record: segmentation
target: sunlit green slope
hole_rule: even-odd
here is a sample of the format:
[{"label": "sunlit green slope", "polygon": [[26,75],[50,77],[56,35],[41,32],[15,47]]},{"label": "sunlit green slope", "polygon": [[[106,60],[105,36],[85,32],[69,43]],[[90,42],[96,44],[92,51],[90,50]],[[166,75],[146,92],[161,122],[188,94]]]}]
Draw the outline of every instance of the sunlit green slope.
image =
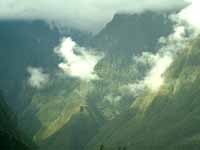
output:
[{"label": "sunlit green slope", "polygon": [[200,38],[197,38],[183,51],[178,55],[174,62],[165,74],[166,78],[165,83],[157,93],[146,92],[145,96],[139,99],[134,102],[131,110],[112,121],[102,129],[99,133],[88,145],[86,149],[91,150],[97,149],[103,143],[107,149],[116,149],[121,146],[126,146],[128,149],[135,150],[198,150],[200,147],[200,109],[200,42]]},{"label": "sunlit green slope", "polygon": [[[74,149],[78,150],[83,148],[84,144],[88,142],[96,133],[97,129],[102,125],[104,121],[100,114],[94,111],[92,107],[88,105],[87,100],[87,95],[89,91],[93,88],[92,84],[88,82],[81,81],[77,79],[68,78],[64,76],[63,77],[59,76],[50,82],[46,88],[38,91],[37,90],[31,94],[29,93],[31,97],[31,102],[30,104],[21,115],[21,119],[20,125],[27,134],[32,136],[34,140],[41,149],[46,149],[53,150],[56,148],[60,150],[65,149]],[[29,92],[32,90],[26,86],[26,91]],[[35,119],[29,119],[33,117]]]},{"label": "sunlit green slope", "polygon": [[[44,89],[36,90],[27,86],[26,82],[24,82],[24,88],[22,91],[22,95],[23,99],[26,104],[25,110],[20,115],[20,125],[27,134],[31,136],[41,149],[56,150],[82,150],[87,144],[96,134],[99,128],[107,122],[125,111],[127,111],[135,99],[129,92],[125,92],[124,87],[131,83],[144,77],[150,66],[143,64],[138,64],[133,61],[134,53],[139,55],[144,51],[152,51],[156,52],[158,49],[157,40],[162,36],[167,36],[172,30],[172,24],[169,20],[165,21],[166,17],[167,16],[151,12],[147,12],[141,15],[116,15],[113,19],[94,39],[89,45],[103,51],[106,56],[95,66],[95,71],[100,79],[95,81],[86,82],[81,80],[67,77],[67,75],[62,76],[56,74]],[[108,46],[108,44],[114,40],[122,40],[119,43]],[[131,31],[136,28],[141,28],[137,33],[137,35],[133,33],[127,34]],[[146,24],[150,27],[148,32],[140,32],[147,28],[145,24]],[[108,36],[112,36],[112,39],[108,40],[104,39]],[[156,33],[149,34],[152,28]],[[102,42],[105,43],[105,47],[100,47],[100,46]],[[126,33],[119,37],[125,29]],[[85,108],[83,112],[81,108]],[[160,29],[155,31],[156,28]]]}]

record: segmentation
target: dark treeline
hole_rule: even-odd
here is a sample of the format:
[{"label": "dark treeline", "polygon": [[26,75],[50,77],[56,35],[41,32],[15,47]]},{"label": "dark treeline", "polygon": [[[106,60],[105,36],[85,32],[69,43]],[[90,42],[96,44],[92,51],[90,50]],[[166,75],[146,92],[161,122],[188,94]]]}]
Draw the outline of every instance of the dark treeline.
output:
[{"label": "dark treeline", "polygon": [[[127,150],[127,147],[125,146],[120,146],[115,150]],[[108,150],[108,148],[106,148],[102,143],[99,148],[99,150]]]}]

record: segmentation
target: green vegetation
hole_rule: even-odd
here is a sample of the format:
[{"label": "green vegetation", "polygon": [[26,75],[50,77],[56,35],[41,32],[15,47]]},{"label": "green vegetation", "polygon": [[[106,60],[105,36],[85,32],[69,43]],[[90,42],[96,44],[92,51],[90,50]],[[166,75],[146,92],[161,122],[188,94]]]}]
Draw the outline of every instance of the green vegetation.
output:
[{"label": "green vegetation", "polygon": [[197,38],[181,53],[177,57],[174,62],[165,74],[166,78],[166,82],[159,91],[155,94],[147,92],[144,97],[137,99],[133,104],[133,108],[129,111],[111,122],[103,128],[101,130],[97,136],[92,140],[86,149],[91,150],[95,149],[100,143],[104,143],[105,147],[111,147],[113,150],[122,145],[126,145],[128,149],[145,150],[160,150],[158,149],[167,150],[198,150],[200,147],[200,142],[199,138],[200,128],[199,130],[200,121],[199,117],[200,113],[200,75],[200,39]]},{"label": "green vegetation", "polygon": [[31,149],[32,146],[33,148],[33,144],[29,141],[27,140],[23,134],[19,132],[16,126],[17,121],[16,120],[14,113],[10,111],[10,110],[7,105],[4,101],[4,100],[1,90],[0,92],[0,149],[5,150],[27,150]]},{"label": "green vegetation", "polygon": [[[174,62],[164,75],[165,79],[165,83],[157,92],[153,92],[148,89],[144,89],[144,93],[139,96],[134,95],[130,89],[129,85],[143,79],[152,65],[148,62],[136,62],[133,57],[139,56],[144,52],[156,53],[159,48],[158,39],[161,37],[167,37],[173,30],[173,24],[168,17],[168,13],[146,11],[140,14],[116,14],[111,22],[107,24],[103,30],[93,37],[89,34],[81,33],[79,31],[69,30],[60,32],[57,28],[52,29],[42,21],[34,21],[30,23],[26,23],[22,21],[11,21],[0,22],[0,50],[3,50],[0,60],[0,68],[2,68],[0,82],[0,88],[4,88],[9,91],[9,101],[6,101],[17,110],[19,114],[19,119],[10,109],[5,102],[0,92],[0,149],[5,150],[26,150],[35,148],[32,139],[37,145],[39,150],[155,150],[200,150],[200,144],[200,53],[200,37],[191,42],[186,49],[177,54]],[[99,80],[87,82],[77,78],[69,77],[57,71],[58,58],[52,54],[55,47],[63,36],[70,36],[81,45],[94,48],[103,52],[106,56],[95,66],[95,72],[98,76]],[[46,87],[39,89],[35,89],[28,86],[26,70],[27,66],[42,67],[52,75]],[[4,60],[9,56],[12,52],[11,58]],[[17,101],[10,101],[15,97]],[[27,139],[28,135],[32,140]]]},{"label": "green vegetation", "polygon": [[[48,86],[40,90],[34,90],[27,86],[25,82],[21,95],[25,108],[20,117],[20,126],[42,149],[53,150],[57,149],[62,150],[68,149],[71,150],[83,150],[85,146],[98,132],[101,127],[114,118],[119,116],[128,110],[136,98],[126,89],[127,85],[143,78],[149,69],[149,64],[135,63],[132,56],[141,55],[142,52],[147,51],[156,52],[158,49],[157,40],[162,36],[167,36],[172,30],[172,23],[166,18],[165,14],[147,12],[141,15],[130,15],[118,14],[113,19],[103,30],[85,45],[94,47],[98,49],[102,49],[105,54],[105,58],[100,61],[95,68],[95,72],[99,75],[100,79],[96,81],[87,82],[72,78],[56,75],[53,80],[49,81]],[[149,30],[146,25],[152,26],[152,30]]]},{"label": "green vegetation", "polygon": [[169,18],[167,13],[162,13],[149,11],[145,11],[144,13],[138,14],[131,15],[125,14],[116,14],[111,22],[107,24],[105,28],[98,34],[93,38],[90,44],[90,45],[94,45],[94,47],[101,49],[108,53],[112,58],[113,62],[115,58],[116,57],[123,57],[127,59],[133,55],[131,54],[139,54],[143,52],[144,51],[149,51],[156,52],[157,50],[157,40],[162,36],[166,36],[170,34],[173,30],[173,24]]}]

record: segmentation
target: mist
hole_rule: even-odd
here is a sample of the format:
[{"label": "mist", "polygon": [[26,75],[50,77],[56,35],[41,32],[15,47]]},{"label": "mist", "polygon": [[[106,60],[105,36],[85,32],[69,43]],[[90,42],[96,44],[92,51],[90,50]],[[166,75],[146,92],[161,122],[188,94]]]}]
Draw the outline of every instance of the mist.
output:
[{"label": "mist", "polygon": [[60,0],[58,1],[54,0],[48,1],[50,0],[42,0],[38,1],[32,0],[26,1],[28,0],[2,0],[0,3],[1,8],[0,11],[0,19],[17,19],[32,20],[39,19],[61,26],[68,26],[92,32],[97,32],[103,28],[105,24],[109,22],[112,18],[114,14],[122,12],[129,13],[138,13],[142,12],[146,10],[160,11],[164,11],[179,8],[185,6],[186,4],[185,0],[178,0],[174,1],[170,0],[139,0],[141,1],[133,0],[103,0],[99,1],[93,0]]},{"label": "mist", "polygon": [[197,36],[199,35],[200,31],[200,18],[198,14],[200,14],[200,10],[197,8],[200,1],[196,0],[192,0],[190,5],[179,12],[179,13],[170,15],[170,19],[175,23],[174,28],[174,32],[172,33],[167,37],[162,37],[158,40],[158,44],[162,45],[161,46],[157,53],[153,54],[149,52],[145,52],[140,56],[134,57],[135,60],[142,62],[150,66],[151,69],[148,72],[144,78],[144,79],[132,84],[128,85],[130,91],[136,96],[138,96],[138,93],[143,93],[140,91],[144,91],[145,88],[147,88],[154,92],[158,91],[165,81],[165,73],[172,63],[174,59],[180,51],[184,50],[188,43]]},{"label": "mist", "polygon": [[30,67],[29,67],[28,66],[27,71],[29,75],[29,76],[27,81],[29,86],[36,89],[40,89],[44,88],[49,81],[49,76],[46,72],[45,74],[42,68]]},{"label": "mist", "polygon": [[200,11],[199,7],[200,5],[200,1],[198,0],[188,0],[191,4],[180,12],[178,15],[180,19],[185,20],[191,27],[192,28],[196,31],[194,32],[198,32],[199,34],[200,30]]},{"label": "mist", "polygon": [[94,50],[92,51],[87,49],[83,47],[78,46],[70,37],[66,38],[63,38],[63,39],[60,45],[56,48],[55,49],[55,53],[62,58],[63,62],[59,63],[58,66],[66,75],[73,77],[79,78],[86,81],[94,80],[98,79],[98,77],[94,70],[96,65],[98,62],[103,56],[102,54],[97,53],[96,54]]}]

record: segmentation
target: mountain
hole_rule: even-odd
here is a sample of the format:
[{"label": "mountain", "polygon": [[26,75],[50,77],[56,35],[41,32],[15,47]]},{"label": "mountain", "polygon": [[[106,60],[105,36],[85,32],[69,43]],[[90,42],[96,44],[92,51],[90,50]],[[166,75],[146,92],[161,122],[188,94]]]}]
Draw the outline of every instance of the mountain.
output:
[{"label": "mountain", "polygon": [[97,132],[100,125],[98,124],[100,123],[98,119],[92,111],[86,106],[81,106],[79,112],[75,113],[67,123],[60,129],[54,134],[48,138],[38,146],[42,149],[51,150],[57,149],[64,150],[68,149],[79,150],[84,149],[85,145],[90,141]]},{"label": "mountain", "polygon": [[107,85],[103,87],[106,89],[115,89],[113,87],[107,88],[107,86],[115,84],[115,86],[122,86],[138,80],[142,79],[148,70],[148,66],[140,64],[138,65],[133,61],[133,57],[141,56],[143,52],[155,53],[159,50],[160,46],[158,40],[162,37],[166,37],[173,32],[173,22],[169,18],[170,13],[163,13],[148,11],[146,11],[140,14],[117,14],[113,17],[112,21],[108,23],[102,31],[98,34],[90,41],[90,45],[96,48],[96,49],[105,53],[105,57],[98,63],[96,67],[96,71],[100,77],[104,79],[106,82],[101,84]]},{"label": "mountain", "polygon": [[[36,150],[93,150],[97,149],[104,150],[124,150],[128,149],[135,150],[198,150],[200,147],[200,129],[199,131],[200,119],[199,99],[200,93],[200,36],[192,41],[185,49],[177,53],[172,64],[165,73],[161,75],[165,79],[164,84],[160,87],[158,91],[153,91],[144,86],[140,87],[145,81],[147,75],[151,75],[151,71],[160,55],[165,55],[165,48],[161,47],[169,44],[174,43],[173,36],[182,37],[182,26],[176,26],[169,16],[173,13],[178,11],[176,10],[164,12],[159,12],[149,11],[133,14],[120,13],[115,15],[111,21],[98,33],[94,35],[70,28],[65,28],[57,27],[40,20],[31,21],[17,20],[4,20],[0,21],[0,49],[1,53],[0,58],[0,90],[4,89],[5,97],[0,93],[0,149],[5,150],[27,150],[31,149]],[[81,49],[80,51],[71,52],[74,57],[83,55],[83,60],[88,58],[86,54],[94,49],[94,55],[100,53],[104,56],[96,65],[93,73],[99,77],[95,80],[86,80],[63,73],[58,69],[58,65],[62,59],[57,56],[54,51],[64,37],[69,37],[77,43],[77,47]],[[40,88],[31,87],[27,69],[31,67],[42,68],[46,76],[49,77],[45,85]],[[81,71],[88,68],[82,67],[82,57],[77,57],[81,62],[75,67],[77,72],[79,71],[78,65]],[[39,69],[34,80],[44,81],[37,76],[43,76]],[[177,31],[177,35],[171,35],[174,31],[174,27],[180,27]],[[161,43],[160,38],[166,38],[165,43]],[[166,66],[159,66],[158,72]],[[138,85],[136,91],[131,85]],[[184,35],[189,36],[191,29]],[[170,50],[175,47],[169,45]],[[157,54],[159,50],[163,53]],[[176,45],[180,46],[180,42]]]},{"label": "mountain", "polygon": [[[34,141],[36,142],[41,149],[46,149],[50,150],[59,149],[75,149],[79,150],[83,149],[84,145],[90,141],[92,137],[96,134],[98,128],[102,125],[103,121],[101,117],[88,105],[86,100],[87,94],[91,87],[90,83],[80,81],[75,79],[71,79],[63,77],[51,81],[48,85],[48,87],[40,91],[37,91],[33,96],[30,104],[23,112],[20,117],[20,121],[19,125],[23,131],[27,133],[27,135],[32,136]],[[30,117],[35,119],[30,119]]]},{"label": "mountain", "polygon": [[[65,75],[53,75],[53,77],[45,88],[37,90],[29,87],[25,80],[21,93],[29,102],[20,113],[20,120],[19,125],[23,131],[33,139],[41,149],[53,150],[55,149],[62,150],[66,149],[73,150],[82,150],[92,139],[105,124],[114,118],[127,111],[135,99],[135,97],[123,88],[128,84],[143,78],[143,77],[149,69],[148,64],[134,64],[133,57],[135,52],[139,56],[143,51],[156,52],[160,46],[157,43],[158,39],[163,36],[167,36],[172,30],[172,24],[168,19],[166,23],[166,16],[152,12],[147,12],[140,15],[118,14],[113,19],[99,34],[81,45],[92,47],[104,53],[106,57],[99,62],[95,68],[95,71],[100,78],[101,79],[88,82],[75,78],[71,78]],[[141,34],[141,38],[138,37],[139,33],[135,34],[124,34],[120,38],[119,36],[124,29],[126,33],[135,28],[141,28],[140,32],[148,27],[145,25],[149,25],[149,32],[153,29],[159,28],[154,37],[148,33]],[[110,47],[99,47],[98,44],[104,46],[113,40],[122,40],[122,43],[125,43],[123,47],[116,49],[119,45],[113,45]],[[105,41],[105,35],[109,35],[113,38]],[[137,47],[134,46],[134,40],[130,39],[137,39]],[[136,52],[136,49],[141,49],[140,54]],[[149,40],[145,40],[147,36],[151,36]],[[148,48],[143,50],[145,44]],[[120,21],[123,25],[118,25]],[[104,45],[100,44],[104,42],[106,43]],[[55,72],[58,70],[54,70],[50,72]],[[128,40],[128,47],[126,42]]]},{"label": "mountain", "polygon": [[1,91],[0,93],[0,149],[5,150],[29,150],[33,148],[33,146],[32,142],[28,141],[22,133],[20,133],[16,126],[17,122],[15,118],[15,114],[11,111],[10,110],[5,101]]},{"label": "mountain", "polygon": [[[81,39],[86,39],[90,34],[81,33],[80,31],[68,28],[62,30],[55,27],[51,26],[45,22],[40,20],[33,21],[13,20],[0,20],[0,49],[1,53],[0,58],[0,70],[1,74],[0,79],[0,89],[4,89],[5,96],[8,101],[8,104],[16,111],[23,109],[24,105],[21,99],[20,94],[23,86],[23,82],[27,77],[27,67],[31,66],[36,67],[41,67],[45,68],[45,71],[51,71],[57,67],[58,59],[53,53],[54,49],[59,43],[63,36],[70,36],[74,39],[81,43]],[[9,101],[10,100],[16,100],[14,101]]]},{"label": "mountain", "polygon": [[144,11],[144,12],[137,14],[118,14],[114,15],[112,21],[107,24],[104,29],[99,32],[91,41],[90,45],[94,45],[94,47],[101,49],[107,52],[112,55],[116,56],[121,54],[122,56],[126,57],[131,55],[140,53],[144,51],[149,51],[156,52],[157,48],[157,44],[158,40],[160,37],[169,35],[173,30],[173,25],[172,21],[168,18],[169,13],[162,12]]},{"label": "mountain", "polygon": [[[167,37],[173,30],[173,22],[169,18],[170,13],[163,13],[148,11],[146,11],[140,14],[117,14],[113,17],[112,21],[107,24],[104,29],[91,40],[90,44],[98,50],[104,52],[105,56],[96,66],[95,70],[101,79],[102,80],[94,82],[96,88],[89,96],[90,102],[93,101],[98,109],[103,113],[105,118],[112,118],[121,112],[127,109],[133,101],[133,97],[123,90],[123,87],[131,83],[137,82],[139,80],[143,79],[148,70],[150,66],[147,64],[143,64],[134,62],[133,57],[141,56],[143,52],[156,53],[159,49],[160,45],[158,43],[159,38],[163,37]],[[123,101],[118,101],[119,98],[124,99]]]},{"label": "mountain", "polygon": [[146,91],[143,97],[138,98],[132,105],[132,108],[127,112],[105,125],[98,134],[85,149],[90,150],[97,149],[102,143],[106,149],[116,149],[120,147],[125,147],[126,149],[147,150],[157,150],[161,149],[166,150],[198,150],[200,147],[199,137],[200,133],[199,127],[200,123],[199,114],[200,116],[200,111],[199,107],[200,101],[199,95],[200,91],[199,85],[200,81],[200,36],[189,44],[186,49],[179,53],[172,65],[165,74],[165,83],[157,93]]},{"label": "mountain", "polygon": [[[32,65],[35,66],[41,65],[42,66],[49,66],[49,69],[55,65],[55,58],[51,55],[51,51],[54,47],[54,45],[58,42],[59,38],[59,33],[55,30],[51,30],[48,25],[40,21],[31,22],[19,21],[0,21],[0,48],[1,52],[0,59],[0,66],[1,76],[0,80],[1,84],[1,89],[4,89],[4,91],[6,98],[12,100],[16,101],[8,101],[9,105],[14,107],[15,106],[19,106],[19,99],[17,99],[17,95],[19,95],[22,86],[22,82],[26,76],[26,71],[27,67]],[[19,108],[14,108],[17,109]]]}]

